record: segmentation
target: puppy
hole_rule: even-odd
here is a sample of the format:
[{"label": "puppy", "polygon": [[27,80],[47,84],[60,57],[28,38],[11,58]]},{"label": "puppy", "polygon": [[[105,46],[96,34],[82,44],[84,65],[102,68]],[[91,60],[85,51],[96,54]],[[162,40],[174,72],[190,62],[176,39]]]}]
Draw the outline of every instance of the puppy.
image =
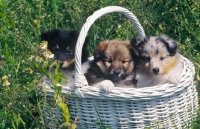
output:
[{"label": "puppy", "polygon": [[[79,34],[79,32],[74,30],[67,30],[53,29],[55,30],[45,32],[41,34],[41,41],[48,41],[48,49],[54,54],[56,59],[61,63],[61,68],[66,69],[74,70],[74,66],[75,48],[76,44]],[[88,37],[86,37],[85,43],[84,43],[82,51],[82,63],[86,61],[87,61],[88,56],[87,45],[88,41]]]},{"label": "puppy", "polygon": [[89,84],[89,85],[99,87],[106,91],[111,92],[114,87],[115,86],[126,87],[133,86],[134,84],[133,80],[127,80],[128,76],[130,75],[134,75],[134,71],[133,73],[136,57],[135,49],[134,49],[129,41],[109,40],[111,41],[107,40],[102,42],[98,45],[96,47],[93,54],[94,55],[94,59],[91,63],[91,65],[88,71],[85,75],[86,78]]},{"label": "puppy", "polygon": [[[57,61],[60,62],[60,66],[64,77],[65,76],[68,80],[68,82],[64,85],[73,85],[73,75],[75,64],[75,48],[76,44],[79,34],[79,32],[74,30],[67,30],[55,29],[53,30],[41,33],[41,41],[46,41],[48,42],[48,46],[47,48],[54,54]],[[85,73],[89,67],[88,55],[87,46],[88,41],[89,41],[87,36],[83,46],[82,53],[82,72]],[[51,73],[54,74],[53,70],[52,69]],[[46,81],[46,83],[48,83],[49,84],[51,82]]]},{"label": "puppy", "polygon": [[181,55],[177,53],[177,49],[178,43],[174,40],[169,38],[164,35],[159,35],[161,36],[152,37],[138,38],[131,40],[132,45],[137,49],[139,56],[139,60],[136,65],[136,75],[135,80],[137,80],[137,87],[145,87],[164,84],[167,83],[177,84],[180,82],[182,70],[183,70],[183,65],[181,59]]}]

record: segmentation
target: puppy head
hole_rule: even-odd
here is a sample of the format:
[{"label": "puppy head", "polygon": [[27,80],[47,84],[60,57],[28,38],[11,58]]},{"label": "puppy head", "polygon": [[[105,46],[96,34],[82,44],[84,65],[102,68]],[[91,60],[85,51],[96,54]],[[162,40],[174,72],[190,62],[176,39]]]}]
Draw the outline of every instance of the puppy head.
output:
[{"label": "puppy head", "polygon": [[[57,29],[55,30],[54,30],[42,33],[41,36],[41,40],[44,41],[48,41],[48,49],[54,54],[56,59],[61,63],[61,68],[74,68],[74,60],[75,48],[76,44],[79,34],[79,32],[77,31],[73,31],[61,30]],[[82,62],[86,61],[88,56],[88,51],[87,53],[86,45],[88,41],[88,38],[86,38],[83,48],[82,53]]]},{"label": "puppy head", "polygon": [[134,50],[135,50],[132,46],[130,42],[131,41],[123,41],[113,40],[109,41],[107,40],[102,42],[98,45],[97,46],[94,51],[94,61],[99,68],[101,72],[105,75],[107,79],[112,79],[110,80],[114,81],[122,79],[125,79],[127,75],[128,75],[133,71],[135,62],[135,58],[136,56]]},{"label": "puppy head", "polygon": [[173,68],[176,62],[177,45],[178,45],[177,41],[175,41],[163,35],[159,35],[161,36],[153,37],[149,37],[133,39],[131,42],[133,46],[137,48],[139,55],[140,59],[141,59],[138,67],[142,67],[140,68],[144,70],[144,72],[148,72],[152,74],[153,75],[161,75],[166,74],[169,70]]}]

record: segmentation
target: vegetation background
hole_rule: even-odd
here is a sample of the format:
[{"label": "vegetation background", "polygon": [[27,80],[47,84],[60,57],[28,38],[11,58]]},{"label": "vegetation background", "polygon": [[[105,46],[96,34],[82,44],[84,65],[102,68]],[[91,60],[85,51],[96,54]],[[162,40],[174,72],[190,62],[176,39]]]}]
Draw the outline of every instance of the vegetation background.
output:
[{"label": "vegetation background", "polygon": [[[126,8],[135,14],[139,20],[145,31],[146,35],[155,36],[153,35],[165,34],[179,41],[179,52],[194,63],[196,70],[195,79],[197,88],[200,93],[200,11],[200,0],[120,0],[48,0],[0,0],[0,81],[0,129],[9,128],[21,129],[24,128],[46,128],[42,116],[41,108],[43,99],[36,96],[36,86],[41,75],[39,71],[33,67],[32,63],[29,59],[31,55],[36,55],[36,47],[40,42],[40,33],[46,31],[56,28],[80,30],[89,15],[90,16],[95,11],[106,6],[117,5]],[[117,38],[123,40],[138,36],[137,34],[129,21],[120,14],[113,13],[105,16],[96,21],[90,30],[88,34],[91,39],[88,49],[92,55],[93,47],[100,41],[107,39],[113,39]],[[200,118],[198,117],[194,124],[193,129],[200,129]]]}]

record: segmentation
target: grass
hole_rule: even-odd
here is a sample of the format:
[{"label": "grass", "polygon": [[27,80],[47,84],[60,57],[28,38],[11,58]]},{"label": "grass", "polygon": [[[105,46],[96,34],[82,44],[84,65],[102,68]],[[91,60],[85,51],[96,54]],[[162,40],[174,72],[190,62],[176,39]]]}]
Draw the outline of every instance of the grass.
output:
[{"label": "grass", "polygon": [[[81,0],[70,1],[62,0],[58,1],[52,0],[0,0],[0,72],[0,122],[0,128],[45,128],[45,126],[41,111],[43,99],[38,97],[36,91],[36,86],[42,74],[34,66],[34,62],[30,61],[29,59],[31,55],[36,55],[36,48],[40,41],[40,36],[41,32],[56,28],[71,29],[75,29],[80,30],[85,22],[86,18],[92,14],[96,10],[111,5],[116,5],[124,7],[130,10],[137,16],[147,35],[152,35],[165,34],[179,41],[179,52],[194,63],[196,69],[195,79],[198,91],[200,93],[200,20],[200,1],[196,0],[175,0],[177,1],[169,0],[170,1],[160,0],[155,1],[151,0],[140,0],[136,1],[124,0],[89,0],[85,1]],[[105,16],[96,21],[94,25],[91,28],[88,34],[91,37],[88,49],[91,54],[95,45],[100,41],[107,39],[112,39],[116,38],[124,40],[137,36],[136,32],[130,22],[120,14],[113,13]],[[194,121],[194,129],[200,128],[199,117],[195,123]],[[3,75],[7,75],[7,79],[2,79]],[[9,86],[2,86],[10,84]]]}]

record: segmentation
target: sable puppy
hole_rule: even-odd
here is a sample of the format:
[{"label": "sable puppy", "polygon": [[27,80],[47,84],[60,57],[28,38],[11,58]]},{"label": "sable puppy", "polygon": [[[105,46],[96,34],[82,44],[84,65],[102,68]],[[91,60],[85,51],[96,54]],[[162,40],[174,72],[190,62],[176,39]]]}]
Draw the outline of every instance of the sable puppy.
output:
[{"label": "sable puppy", "polygon": [[94,51],[94,59],[88,71],[85,75],[89,84],[90,85],[100,87],[106,91],[111,91],[114,87],[115,86],[113,85],[122,87],[125,86],[125,87],[129,85],[133,86],[133,80],[126,80],[129,75],[133,75],[134,73],[133,71],[135,63],[136,57],[135,49],[134,49],[129,41],[110,40],[106,40],[97,45]]},{"label": "sable puppy", "polygon": [[153,37],[149,37],[132,39],[131,42],[133,46],[137,49],[139,56],[139,60],[137,63],[136,68],[136,72],[137,74],[135,79],[137,80],[137,87],[145,87],[150,86],[159,85],[167,83],[178,84],[181,78],[181,74],[183,69],[183,66],[181,60],[181,55],[177,53],[177,49],[178,43],[174,40],[165,36],[166,35],[161,35],[159,36]]},{"label": "sable puppy", "polygon": [[[55,30],[48,31],[41,34],[41,41],[48,41],[48,49],[55,55],[56,59],[60,61],[61,65],[61,68],[67,69],[74,70],[74,66],[75,48],[76,44],[79,34],[79,32],[75,30],[67,30],[53,29]],[[82,51],[82,63],[86,61],[87,61],[88,56],[88,52],[86,47],[88,42],[88,37],[87,37],[84,44]]]}]

